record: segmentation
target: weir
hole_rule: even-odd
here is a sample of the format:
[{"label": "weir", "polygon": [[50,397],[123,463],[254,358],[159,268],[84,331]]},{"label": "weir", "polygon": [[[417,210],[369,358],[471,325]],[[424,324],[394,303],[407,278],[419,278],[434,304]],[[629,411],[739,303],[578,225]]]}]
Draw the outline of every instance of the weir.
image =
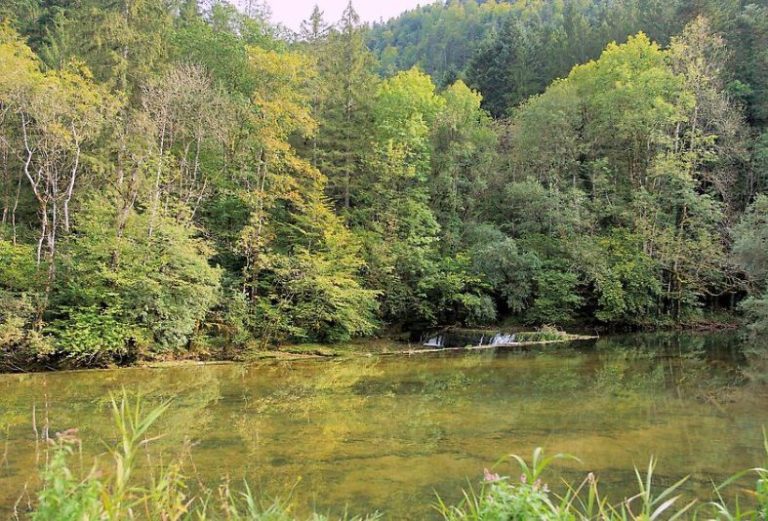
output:
[{"label": "weir", "polygon": [[516,335],[512,333],[472,330],[452,329],[438,332],[432,332],[422,335],[422,346],[432,348],[450,348],[484,346],[496,346],[500,347],[517,345]]}]

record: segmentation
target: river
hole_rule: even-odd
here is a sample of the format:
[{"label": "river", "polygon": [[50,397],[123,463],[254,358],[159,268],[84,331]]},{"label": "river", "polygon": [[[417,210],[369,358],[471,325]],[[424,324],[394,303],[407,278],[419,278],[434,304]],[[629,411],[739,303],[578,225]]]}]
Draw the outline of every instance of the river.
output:
[{"label": "river", "polygon": [[[661,334],[616,336],[593,341],[546,346],[527,352],[512,349],[347,359],[65,372],[42,374],[0,375],[0,514],[8,514],[25,489],[35,488],[37,469],[47,457],[41,436],[77,426],[83,441],[82,456],[75,457],[86,469],[115,435],[110,415],[110,394],[125,389],[143,394],[148,405],[172,398],[173,402],[156,429],[166,435],[153,443],[141,470],[174,459],[188,439],[193,443],[185,467],[204,485],[214,487],[226,476],[235,486],[246,478],[253,489],[276,495],[291,494],[300,511],[340,512],[346,505],[352,513],[381,511],[390,519],[430,519],[436,492],[449,501],[459,499],[462,486],[480,481],[484,467],[491,468],[503,455],[513,453],[528,457],[537,445],[549,452],[567,452],[581,460],[560,462],[549,476],[555,488],[560,475],[574,480],[593,470],[609,492],[619,495],[630,492],[634,466],[646,467],[651,456],[658,457],[658,483],[667,484],[689,474],[688,493],[708,498],[712,481],[718,482],[733,473],[764,462],[761,428],[768,423],[768,345],[742,341],[737,334]],[[510,463],[502,462],[494,468],[502,474],[518,474]]]}]

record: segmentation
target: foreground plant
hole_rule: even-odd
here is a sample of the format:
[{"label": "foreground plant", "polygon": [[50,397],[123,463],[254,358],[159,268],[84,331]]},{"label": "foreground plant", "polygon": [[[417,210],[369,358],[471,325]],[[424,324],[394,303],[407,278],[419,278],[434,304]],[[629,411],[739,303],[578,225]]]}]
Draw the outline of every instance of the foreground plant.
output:
[{"label": "foreground plant", "polygon": [[[765,521],[768,517],[768,468],[756,468],[749,471],[757,474],[757,480],[751,503],[755,505],[755,509],[744,509],[737,497],[734,507],[730,508],[719,492],[748,473],[738,474],[716,489],[719,500],[696,508],[697,500],[685,501],[681,490],[688,478],[683,478],[672,485],[660,490],[654,484],[655,459],[651,459],[645,475],[635,468],[638,493],[617,503],[613,503],[600,492],[597,478],[591,473],[576,487],[565,481],[566,492],[563,496],[551,492],[547,484],[542,481],[542,475],[554,461],[575,458],[560,454],[545,458],[542,449],[536,448],[530,464],[517,455],[510,456],[518,465],[521,475],[517,481],[485,470],[483,481],[478,491],[471,487],[464,491],[464,499],[457,505],[449,506],[439,497],[435,507],[445,521],[633,521],[680,520]],[[768,437],[764,446],[768,456]]]},{"label": "foreground plant", "polygon": [[[84,477],[78,477],[68,464],[68,460],[80,446],[77,430],[73,429],[57,434],[55,441],[51,441],[52,457],[42,473],[43,486],[38,494],[36,507],[29,517],[34,521],[107,521],[144,520],[177,521],[189,520],[204,521],[297,521],[297,517],[291,513],[291,502],[258,496],[245,484],[242,491],[234,492],[226,482],[217,491],[205,490],[197,494],[190,493],[188,484],[189,476],[185,474],[181,460],[175,461],[145,479],[138,476],[136,470],[137,458],[158,436],[151,436],[150,432],[171,402],[164,402],[160,406],[147,410],[139,397],[131,398],[124,392],[119,398],[112,397],[112,411],[118,438],[116,445],[108,450],[110,463],[106,466],[95,464]],[[372,521],[379,518],[378,514],[364,518],[344,516],[341,521]],[[309,516],[308,521],[330,521],[328,517],[316,513]]]},{"label": "foreground plant", "polygon": [[[729,521],[763,521],[768,520],[768,463],[761,467],[757,467],[733,476],[716,489],[718,500],[709,504],[716,515],[718,520]],[[756,475],[755,490],[751,493],[754,509],[745,509],[741,502],[737,501],[731,506],[724,499],[721,491],[742,477],[749,474]],[[767,463],[768,461],[768,434],[764,429],[764,447]]]}]

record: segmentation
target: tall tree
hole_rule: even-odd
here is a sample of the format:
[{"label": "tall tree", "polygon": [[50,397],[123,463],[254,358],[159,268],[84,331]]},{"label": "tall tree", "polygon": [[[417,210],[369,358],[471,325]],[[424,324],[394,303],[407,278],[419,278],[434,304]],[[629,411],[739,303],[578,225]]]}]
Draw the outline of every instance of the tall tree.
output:
[{"label": "tall tree", "polygon": [[348,209],[354,202],[354,186],[359,177],[362,167],[361,153],[366,149],[367,136],[370,132],[371,108],[370,104],[376,87],[376,77],[374,73],[375,60],[365,44],[365,31],[350,1],[345,10],[336,30],[330,33],[318,59],[324,94],[319,104],[317,118],[320,126],[317,137],[316,165],[329,179],[329,195],[342,207]]}]

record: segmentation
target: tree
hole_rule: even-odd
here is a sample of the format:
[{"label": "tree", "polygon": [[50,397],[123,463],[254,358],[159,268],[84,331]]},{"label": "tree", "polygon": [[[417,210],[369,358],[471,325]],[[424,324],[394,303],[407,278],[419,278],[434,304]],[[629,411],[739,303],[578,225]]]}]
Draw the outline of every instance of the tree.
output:
[{"label": "tree", "polygon": [[752,204],[734,229],[734,238],[733,251],[736,261],[747,273],[754,287],[758,291],[765,289],[768,284],[768,249],[766,245],[768,241],[768,196],[760,195]]},{"label": "tree", "polygon": [[264,343],[287,340],[336,342],[348,340],[352,337],[371,334],[378,326],[375,316],[377,291],[362,288],[359,274],[365,265],[360,255],[360,244],[333,212],[330,205],[317,193],[304,203],[301,212],[294,213],[289,222],[277,225],[288,228],[281,235],[282,247],[275,247],[267,256],[259,274],[259,289],[255,305],[254,328]]},{"label": "tree", "polygon": [[[724,194],[732,192],[728,175],[739,123],[738,112],[728,104],[715,65],[719,40],[707,31],[704,21],[697,21],[667,52],[640,33],[622,45],[610,44],[599,60],[575,67],[566,79],[554,83],[544,94],[531,99],[519,108],[509,126],[507,142],[510,174],[517,179],[527,176],[539,180],[538,189],[531,179],[510,184],[498,206],[514,209],[499,223],[515,234],[543,233],[566,241],[570,233],[598,229],[628,228],[630,237],[643,237],[641,250],[651,271],[640,273],[644,290],[654,294],[657,286],[648,283],[647,275],[655,272],[666,304],[655,309],[657,313],[668,313],[677,318],[695,311],[703,301],[731,291],[736,287],[719,236],[725,213]],[[618,264],[606,276],[604,267],[583,275],[583,283],[592,279],[600,296],[595,304],[621,309],[623,305],[606,301],[610,292],[618,300],[628,281],[619,282]],[[600,312],[601,317],[608,319],[614,312]],[[571,255],[580,249],[566,248]],[[597,220],[590,226],[589,214]]]},{"label": "tree", "polygon": [[430,205],[442,230],[443,247],[447,252],[455,253],[459,247],[464,229],[463,223],[473,223],[479,216],[479,208],[490,173],[495,166],[497,138],[490,116],[481,108],[481,96],[459,80],[439,94],[446,102],[431,128],[432,152],[432,174],[429,179]]},{"label": "tree", "polygon": [[362,153],[367,147],[367,136],[370,131],[370,103],[376,90],[375,61],[365,43],[365,32],[358,15],[349,2],[336,29],[331,31],[315,46],[314,53],[320,76],[315,103],[315,112],[319,127],[313,146],[312,155],[313,164],[329,178],[328,188],[330,197],[344,208],[349,209],[354,203],[356,185],[359,181],[362,165]]},{"label": "tree", "polygon": [[324,12],[320,10],[319,6],[316,3],[309,18],[301,22],[300,36],[303,41],[311,44],[318,45],[321,40],[327,37],[330,28],[324,19]]},{"label": "tree", "polygon": [[164,197],[172,199],[174,203],[182,203],[194,216],[206,192],[209,180],[203,167],[201,154],[205,145],[209,143],[220,144],[225,140],[226,127],[231,123],[226,116],[230,109],[226,100],[217,92],[206,72],[200,66],[180,65],[169,71],[157,82],[150,83],[144,87],[143,106],[154,127],[155,141],[154,162],[156,166],[151,185],[151,215],[148,233],[152,234],[161,201]]},{"label": "tree", "polygon": [[49,267],[49,283],[53,282],[57,240],[61,232],[69,232],[71,227],[70,207],[81,171],[85,145],[97,136],[115,108],[113,100],[106,90],[93,82],[89,72],[84,66],[74,63],[64,70],[43,72],[31,52],[13,33],[4,29],[1,42],[2,61],[18,73],[0,84],[0,101],[14,116],[4,121],[6,127],[14,126],[23,148],[23,173],[37,202],[40,219],[40,228],[36,254],[38,266],[45,260]]},{"label": "tree", "polygon": [[[195,227],[164,216],[152,217],[150,213],[131,214],[125,223],[124,236],[118,237],[112,224],[116,218],[114,209],[97,199],[92,201],[77,223],[77,235],[71,239],[62,253],[62,280],[53,299],[59,311],[51,326],[60,355],[73,358],[80,364],[108,363],[124,357],[152,356],[164,353],[177,353],[188,347],[200,330],[209,309],[218,301],[221,270],[210,266],[208,260],[212,252],[208,244],[196,236]],[[120,263],[116,268],[110,263],[116,249],[119,253]],[[152,235],[147,234],[150,219],[154,220]],[[117,336],[106,334],[112,328]],[[84,333],[72,337],[78,329]]]},{"label": "tree", "polygon": [[750,327],[754,335],[761,335],[768,332],[768,246],[768,196],[760,195],[749,208],[734,230],[735,239],[733,249],[735,259],[748,275],[751,283],[751,296],[743,303],[742,307],[751,323]]}]

